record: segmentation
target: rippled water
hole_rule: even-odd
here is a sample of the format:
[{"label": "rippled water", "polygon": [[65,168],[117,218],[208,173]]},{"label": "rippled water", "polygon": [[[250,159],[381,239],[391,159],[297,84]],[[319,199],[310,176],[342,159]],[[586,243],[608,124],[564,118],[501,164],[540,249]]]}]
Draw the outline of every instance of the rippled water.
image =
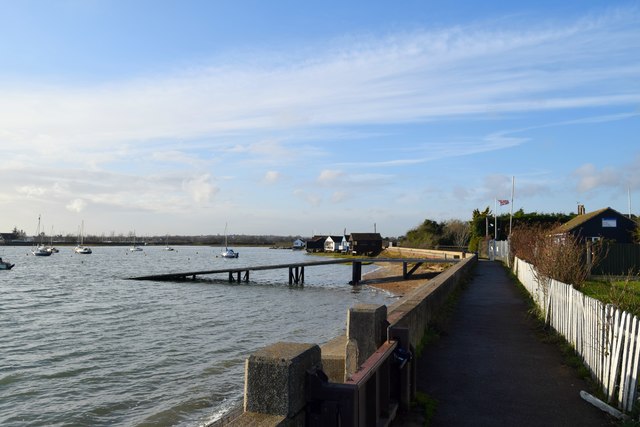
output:
[{"label": "rippled water", "polygon": [[288,270],[252,272],[250,283],[228,284],[224,275],[201,281],[176,283],[126,280],[132,276],[168,272],[194,271],[239,266],[277,264],[318,259],[302,252],[261,248],[240,248],[240,258],[232,260],[214,257],[219,249],[207,247],[177,247],[175,252],[164,251],[162,247],[146,247],[143,252],[130,253],[126,247],[93,247],[93,255],[76,255],[69,246],[50,257],[29,256],[27,247],[0,247],[0,257],[17,265],[11,271],[0,271],[0,426],[133,425],[203,425],[241,401],[244,375],[243,361],[252,351],[277,341],[311,342],[321,344],[344,331],[347,307],[364,302],[390,303],[390,296],[367,287],[356,290],[347,285],[351,277],[351,267],[342,265],[309,267],[305,269],[305,287],[288,287]]}]

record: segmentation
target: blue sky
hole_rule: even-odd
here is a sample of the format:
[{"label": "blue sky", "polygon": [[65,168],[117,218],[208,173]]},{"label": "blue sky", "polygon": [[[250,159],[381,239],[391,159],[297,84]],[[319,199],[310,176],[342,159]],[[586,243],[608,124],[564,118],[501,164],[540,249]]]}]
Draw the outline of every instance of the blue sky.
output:
[{"label": "blue sky", "polygon": [[231,233],[301,235],[379,230],[385,236],[398,236],[425,220],[469,219],[474,208],[493,207],[495,198],[510,199],[512,176],[516,180],[515,210],[574,213],[579,202],[589,211],[609,206],[626,214],[630,189],[632,211],[637,214],[640,207],[640,2],[573,2],[357,1],[74,1],[0,1],[0,229],[8,231],[15,226],[33,234],[41,213],[44,229],[73,234],[84,219],[86,233],[189,234],[222,234],[226,222]]}]

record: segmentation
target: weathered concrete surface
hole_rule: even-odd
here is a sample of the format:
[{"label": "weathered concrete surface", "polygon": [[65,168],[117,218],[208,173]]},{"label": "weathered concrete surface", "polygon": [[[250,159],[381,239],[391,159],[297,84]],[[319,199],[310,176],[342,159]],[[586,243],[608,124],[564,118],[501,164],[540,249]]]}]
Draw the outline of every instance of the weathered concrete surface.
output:
[{"label": "weathered concrete surface", "polygon": [[[555,345],[542,342],[535,330],[535,323],[527,314],[527,303],[498,262],[479,261],[472,280],[462,294],[446,332],[439,340],[429,345],[418,362],[418,389],[437,401],[436,411],[429,426],[525,426],[606,426],[612,424],[606,415],[580,398],[580,389],[588,390],[586,383],[578,377],[574,370],[564,365],[561,354]],[[407,417],[393,424],[404,426],[424,425],[424,420]]]},{"label": "weathered concrete surface", "polygon": [[348,341],[354,340],[357,344],[357,353],[356,358],[358,367],[371,356],[380,346],[386,340],[387,316],[387,307],[383,305],[367,304],[357,304],[348,310],[347,325],[347,337]]},{"label": "weathered concrete surface", "polygon": [[305,407],[305,396],[306,370],[316,367],[321,367],[320,348],[314,344],[286,343],[279,342],[259,350],[254,353],[246,360],[244,408],[245,412],[256,412],[264,414],[277,415],[293,418]]},{"label": "weathered concrete surface", "polygon": [[345,372],[345,363],[347,339],[346,335],[341,335],[320,346],[321,352],[323,370],[329,379],[330,382],[339,383],[344,382]]},{"label": "weathered concrete surface", "polygon": [[461,259],[471,255],[470,253],[459,251],[444,251],[438,250],[422,249],[399,247],[390,247],[386,249],[389,253],[399,257],[434,258],[438,258]]}]

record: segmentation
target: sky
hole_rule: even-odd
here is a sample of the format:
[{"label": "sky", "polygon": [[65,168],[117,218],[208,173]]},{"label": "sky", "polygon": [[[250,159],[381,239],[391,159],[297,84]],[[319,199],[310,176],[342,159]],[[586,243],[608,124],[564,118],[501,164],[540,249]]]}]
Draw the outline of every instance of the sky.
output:
[{"label": "sky", "polygon": [[571,213],[582,203],[588,212],[608,206],[624,213],[640,211],[640,1],[398,1],[126,0],[0,0],[0,232],[18,227],[33,236],[41,215],[43,231],[74,235],[84,220],[85,234],[194,235],[229,234],[313,235],[379,231],[383,236],[399,236],[426,220],[470,219],[474,209],[494,208],[496,198],[510,200],[513,181],[515,185],[514,203],[498,208],[498,214],[516,210]]}]

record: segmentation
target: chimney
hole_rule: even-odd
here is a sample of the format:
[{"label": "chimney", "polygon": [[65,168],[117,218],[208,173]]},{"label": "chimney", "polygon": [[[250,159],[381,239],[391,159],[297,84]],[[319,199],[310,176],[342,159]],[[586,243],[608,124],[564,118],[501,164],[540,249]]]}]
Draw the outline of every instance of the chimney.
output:
[{"label": "chimney", "polygon": [[585,208],[586,207],[582,204],[578,204],[578,210],[577,214],[580,215],[584,215],[586,213]]}]

